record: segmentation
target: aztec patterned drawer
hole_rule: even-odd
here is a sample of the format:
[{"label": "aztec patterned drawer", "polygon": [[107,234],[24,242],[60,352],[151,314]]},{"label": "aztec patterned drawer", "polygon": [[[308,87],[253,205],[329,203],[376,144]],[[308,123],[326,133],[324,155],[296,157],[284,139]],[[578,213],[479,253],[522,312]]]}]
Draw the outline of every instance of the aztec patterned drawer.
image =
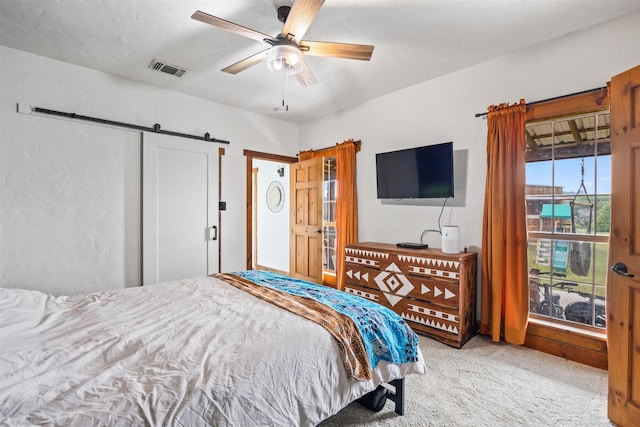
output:
[{"label": "aztec patterned drawer", "polygon": [[391,244],[375,243],[360,243],[347,246],[345,256],[345,291],[372,300],[390,308],[399,314],[416,332],[430,336],[452,346],[461,348],[475,333],[476,253],[445,254],[437,249],[404,249]]}]

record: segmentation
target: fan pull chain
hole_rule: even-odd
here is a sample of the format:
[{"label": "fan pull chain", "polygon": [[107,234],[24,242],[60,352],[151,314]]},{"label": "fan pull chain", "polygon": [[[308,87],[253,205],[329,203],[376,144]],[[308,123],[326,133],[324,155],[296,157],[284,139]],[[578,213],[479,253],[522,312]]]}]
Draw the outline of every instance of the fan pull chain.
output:
[{"label": "fan pull chain", "polygon": [[282,88],[282,92],[281,105],[279,106],[274,107],[273,110],[277,112],[288,112],[289,108],[285,98],[285,86],[288,81],[288,75],[283,75]]}]

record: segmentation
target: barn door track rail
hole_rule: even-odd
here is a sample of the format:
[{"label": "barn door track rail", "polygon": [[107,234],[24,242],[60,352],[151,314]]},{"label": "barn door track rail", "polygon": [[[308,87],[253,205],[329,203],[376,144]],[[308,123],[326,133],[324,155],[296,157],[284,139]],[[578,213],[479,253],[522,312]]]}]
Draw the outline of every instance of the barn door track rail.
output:
[{"label": "barn door track rail", "polygon": [[99,118],[72,113],[64,112],[38,107],[34,107],[19,103],[17,107],[17,112],[28,114],[38,113],[63,117],[70,119],[76,119],[84,121],[98,123],[104,125],[120,127],[141,131],[151,132],[168,135],[215,143],[229,144],[229,141],[212,138],[208,132],[201,136],[188,134],[161,129],[161,124],[155,124],[151,127],[138,125],[122,122]]}]

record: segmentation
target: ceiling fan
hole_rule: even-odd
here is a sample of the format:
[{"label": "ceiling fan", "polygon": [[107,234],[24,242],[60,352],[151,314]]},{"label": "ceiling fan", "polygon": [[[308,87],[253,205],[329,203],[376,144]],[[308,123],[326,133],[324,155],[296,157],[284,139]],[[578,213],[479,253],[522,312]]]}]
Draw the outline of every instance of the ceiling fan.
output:
[{"label": "ceiling fan", "polygon": [[221,70],[231,74],[236,74],[266,59],[268,68],[274,72],[291,75],[295,74],[297,79],[302,86],[309,86],[318,82],[302,55],[323,56],[363,60],[370,60],[374,46],[367,45],[301,40],[311,24],[325,0],[295,0],[291,7],[285,6],[277,7],[278,18],[284,25],[281,33],[274,37],[242,26],[198,10],[192,15],[192,19],[215,26],[245,37],[264,42],[271,47],[243,59]]}]

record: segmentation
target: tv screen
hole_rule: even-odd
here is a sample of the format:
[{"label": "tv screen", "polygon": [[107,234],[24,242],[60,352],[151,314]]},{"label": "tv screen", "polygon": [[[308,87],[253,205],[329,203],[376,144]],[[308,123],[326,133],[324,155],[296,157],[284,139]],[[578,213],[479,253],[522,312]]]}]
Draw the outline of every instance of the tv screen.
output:
[{"label": "tv screen", "polygon": [[453,143],[444,143],[395,151],[376,154],[377,194],[378,199],[434,198],[445,198],[454,196]]}]

